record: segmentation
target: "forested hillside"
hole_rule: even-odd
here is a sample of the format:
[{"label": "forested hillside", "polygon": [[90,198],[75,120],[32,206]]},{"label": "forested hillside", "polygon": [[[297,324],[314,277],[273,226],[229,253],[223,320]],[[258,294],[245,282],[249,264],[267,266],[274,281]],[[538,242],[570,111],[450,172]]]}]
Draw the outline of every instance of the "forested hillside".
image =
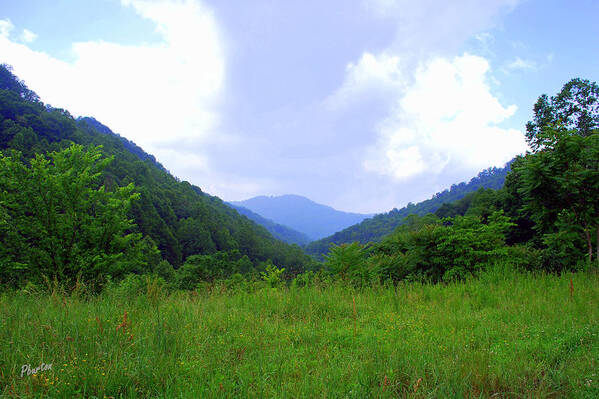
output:
[{"label": "forested hillside", "polygon": [[[25,184],[9,170],[19,170],[32,176],[37,173],[28,163],[39,153],[44,159],[39,161],[39,172],[59,174],[56,181],[67,181],[66,176],[87,172],[67,163],[79,159],[87,160],[88,167],[98,171],[98,180],[89,179],[93,193],[114,192],[133,183],[133,192],[127,214],[133,222],[123,232],[140,233],[147,248],[143,264],[150,270],[168,262],[167,268],[178,268],[187,263],[202,268],[202,278],[225,276],[233,273],[264,269],[269,260],[293,273],[303,270],[312,262],[299,247],[288,245],[275,239],[262,227],[243,217],[216,197],[203,193],[201,189],[187,182],[182,182],[171,175],[151,156],[133,143],[113,133],[107,128],[91,118],[74,119],[68,111],[54,108],[41,102],[38,96],[14,76],[8,66],[2,65],[0,69],[0,150],[6,158],[6,168],[3,182],[4,197],[0,199],[0,205],[14,203],[14,209],[7,205],[2,211],[2,222],[13,234],[14,242],[8,243],[8,235],[3,236],[3,249],[0,253],[0,262],[11,262],[17,270],[26,270],[29,259],[9,244],[19,242],[27,247],[34,245],[20,224],[29,215],[27,210],[18,208],[16,194],[19,190],[18,184]],[[63,152],[74,144],[79,144],[90,150],[90,157],[78,149]],[[99,145],[102,161],[93,151]],[[160,252],[159,256],[152,255],[154,245]],[[56,264],[68,262],[55,256]],[[65,165],[57,165],[58,159],[65,159]]]},{"label": "forested hillside", "polygon": [[304,245],[311,241],[306,235],[287,226],[279,224],[256,213],[244,207],[232,204],[228,204],[242,215],[246,216],[251,220],[267,229],[274,237],[282,241],[292,244]]},{"label": "forested hillside", "polygon": [[467,183],[452,184],[451,188],[436,194],[430,199],[416,204],[411,203],[400,209],[394,209],[387,213],[377,215],[371,218],[366,219],[360,223],[349,227],[330,236],[313,242],[306,247],[306,251],[313,255],[320,256],[328,251],[331,244],[339,245],[356,241],[363,244],[374,241],[379,241],[385,236],[393,232],[404,220],[408,216],[413,214],[422,216],[436,211],[446,203],[450,203],[463,198],[468,194],[483,188],[492,189],[499,189],[503,186],[506,176],[510,169],[511,160],[505,167],[501,168],[492,167],[481,172]]}]

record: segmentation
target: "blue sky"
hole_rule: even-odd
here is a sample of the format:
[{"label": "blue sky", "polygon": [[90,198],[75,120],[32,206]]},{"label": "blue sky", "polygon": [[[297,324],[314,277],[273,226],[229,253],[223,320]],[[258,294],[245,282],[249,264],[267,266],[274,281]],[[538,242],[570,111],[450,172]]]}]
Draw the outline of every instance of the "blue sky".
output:
[{"label": "blue sky", "polygon": [[257,195],[299,194],[345,211],[382,212],[425,199],[455,183],[467,180],[486,167],[499,166],[526,149],[522,134],[536,98],[542,93],[555,94],[568,79],[581,77],[596,81],[599,68],[599,28],[595,21],[599,8],[598,1],[520,0],[422,0],[286,1],[146,0],[20,1],[0,4],[0,61],[13,65],[15,73],[47,103],[70,110],[74,115],[91,115],[155,155],[174,174],[226,200],[241,200]]}]

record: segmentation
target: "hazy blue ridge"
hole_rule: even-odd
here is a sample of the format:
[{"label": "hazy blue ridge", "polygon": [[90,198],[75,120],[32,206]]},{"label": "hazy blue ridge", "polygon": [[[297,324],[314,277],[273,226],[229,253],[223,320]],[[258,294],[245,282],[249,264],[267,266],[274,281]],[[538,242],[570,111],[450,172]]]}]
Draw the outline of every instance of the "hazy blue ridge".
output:
[{"label": "hazy blue ridge", "polygon": [[323,238],[352,225],[358,223],[373,215],[343,212],[326,205],[319,204],[305,197],[297,195],[284,195],[280,196],[262,196],[254,197],[244,201],[230,201],[234,205],[244,207],[276,223],[289,227],[306,235],[312,240]]},{"label": "hazy blue ridge", "polygon": [[256,213],[244,207],[228,203],[227,203],[239,213],[245,216],[251,220],[267,229],[275,238],[288,243],[303,246],[307,244],[311,241],[308,236],[287,226],[279,224]]}]

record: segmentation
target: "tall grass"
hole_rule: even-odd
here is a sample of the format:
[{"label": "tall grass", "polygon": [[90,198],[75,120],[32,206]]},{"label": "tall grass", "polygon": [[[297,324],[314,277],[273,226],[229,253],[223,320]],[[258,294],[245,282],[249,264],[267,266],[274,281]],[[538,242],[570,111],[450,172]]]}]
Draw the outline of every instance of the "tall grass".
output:
[{"label": "tall grass", "polygon": [[[592,272],[558,276],[521,274],[495,270],[470,281],[440,285],[413,283],[357,290],[340,284],[299,288],[264,288],[254,291],[217,289],[166,294],[155,282],[148,280],[144,291],[135,295],[112,288],[98,297],[66,296],[62,293],[11,292],[0,295],[0,395],[7,397],[209,397],[351,398],[432,397],[599,397],[599,276]],[[22,364],[38,365],[52,363],[52,370],[21,378]]]}]

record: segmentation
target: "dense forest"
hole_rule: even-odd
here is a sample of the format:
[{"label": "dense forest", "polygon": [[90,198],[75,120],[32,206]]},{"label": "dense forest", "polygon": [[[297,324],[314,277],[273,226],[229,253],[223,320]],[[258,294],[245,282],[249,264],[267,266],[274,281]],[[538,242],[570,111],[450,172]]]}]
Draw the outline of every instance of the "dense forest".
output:
[{"label": "dense forest", "polygon": [[3,64],[0,68],[0,229],[0,285],[19,285],[29,280],[38,281],[44,276],[72,282],[79,278],[90,280],[99,286],[109,279],[117,279],[128,273],[156,272],[169,279],[178,268],[178,278],[187,279],[186,286],[202,279],[224,278],[235,273],[257,273],[272,264],[284,267],[292,274],[309,269],[313,261],[297,246],[291,246],[273,238],[271,234],[216,198],[205,193],[200,188],[172,177],[153,157],[91,118],[74,119],[68,112],[42,103],[37,95],[13,74],[9,66]]},{"label": "dense forest", "polygon": [[510,170],[511,160],[505,167],[501,168],[492,167],[481,172],[467,183],[454,184],[450,188],[436,194],[432,198],[416,204],[411,203],[400,209],[394,209],[386,213],[380,214],[342,230],[330,236],[313,242],[306,246],[306,251],[315,256],[321,258],[329,249],[332,244],[339,245],[356,241],[362,244],[374,241],[378,242],[385,236],[393,232],[410,215],[424,215],[434,212],[450,203],[466,197],[471,193],[481,188],[494,189],[500,189],[503,185],[506,176]]}]

